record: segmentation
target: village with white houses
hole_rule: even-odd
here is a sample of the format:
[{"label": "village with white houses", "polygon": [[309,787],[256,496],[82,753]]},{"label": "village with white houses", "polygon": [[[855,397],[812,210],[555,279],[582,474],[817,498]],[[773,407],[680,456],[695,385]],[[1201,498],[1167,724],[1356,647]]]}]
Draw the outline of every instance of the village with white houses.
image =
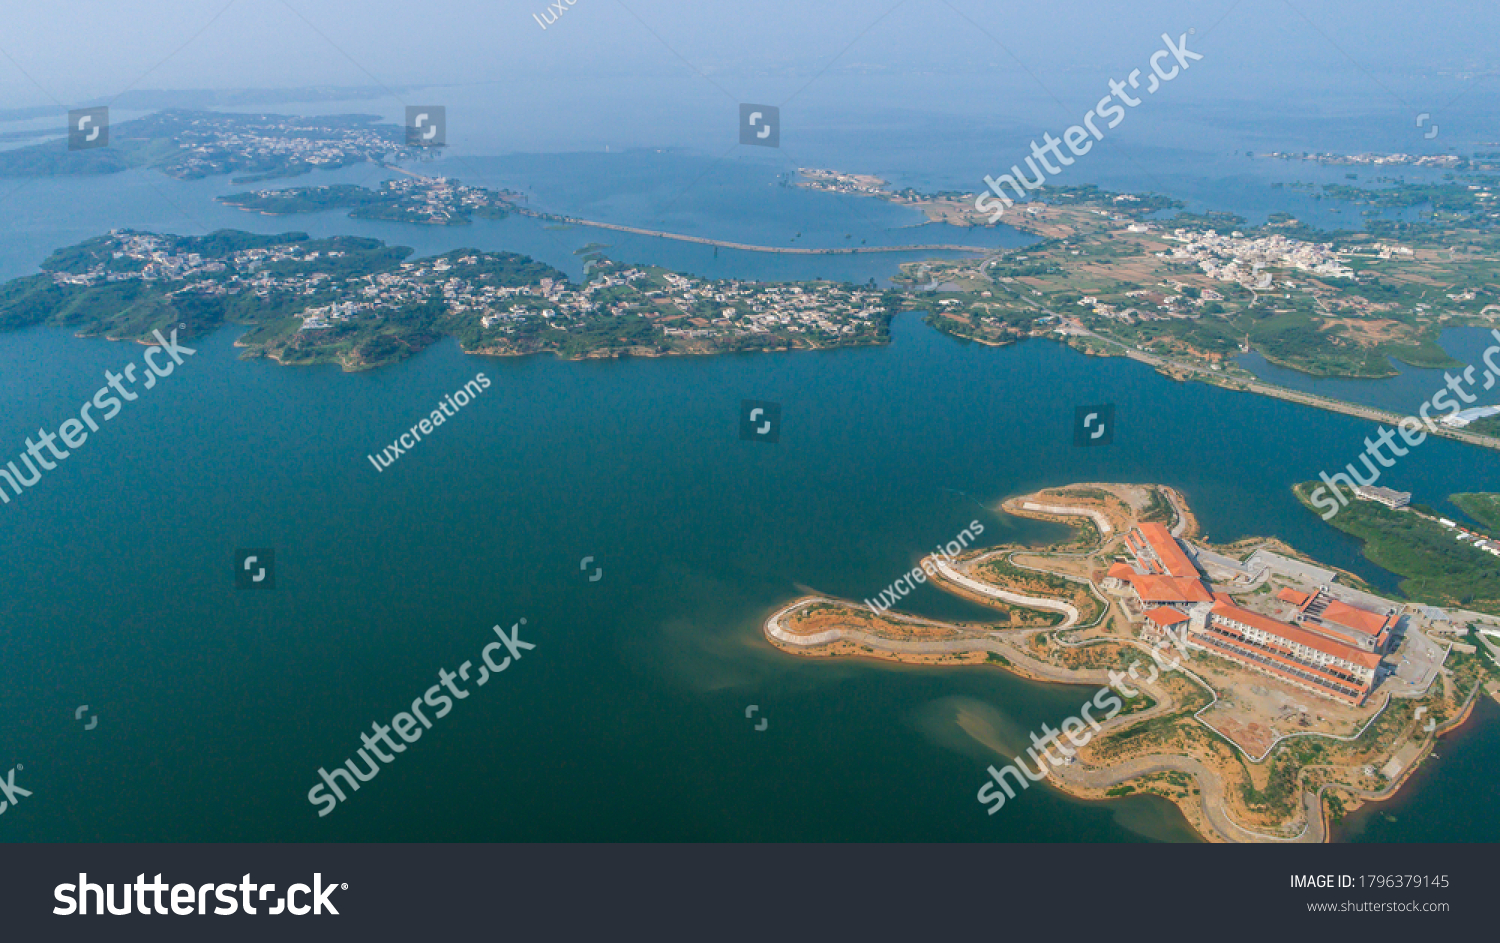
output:
[{"label": "village with white houses", "polygon": [[1330,244],[1319,244],[1292,239],[1280,234],[1250,238],[1235,230],[1226,236],[1213,231],[1193,231],[1179,228],[1163,238],[1183,243],[1164,256],[1172,260],[1195,263],[1205,274],[1220,281],[1238,283],[1250,288],[1269,288],[1272,283],[1271,274],[1259,271],[1266,266],[1286,267],[1322,277],[1353,278],[1355,271],[1341,261],[1338,251]]},{"label": "village with white houses", "polygon": [[652,267],[627,265],[594,255],[585,260],[585,281],[576,285],[555,269],[517,255],[464,250],[414,261],[400,261],[409,250],[388,248],[370,239],[309,240],[304,236],[260,237],[238,234],[245,244],[212,251],[214,236],[191,239],[116,229],[46,273],[53,285],[86,288],[124,281],[150,282],[166,301],[185,295],[227,298],[246,294],[272,302],[268,308],[294,320],[288,329],[316,344],[318,332],[378,329],[388,323],[405,323],[415,311],[431,326],[440,321],[478,348],[493,349],[571,335],[591,341],[612,323],[630,329],[630,345],[654,344],[656,353],[703,351],[733,346],[814,347],[876,342],[883,339],[890,318],[878,290],[831,282],[771,283],[704,279]]},{"label": "village with white houses", "polygon": [[403,130],[391,125],[332,118],[307,118],[273,115],[232,115],[219,113],[167,111],[145,120],[168,125],[160,133],[171,133],[180,151],[161,167],[170,177],[193,178],[242,170],[276,170],[283,176],[306,169],[340,167],[366,161],[379,161],[396,154],[402,148]]}]

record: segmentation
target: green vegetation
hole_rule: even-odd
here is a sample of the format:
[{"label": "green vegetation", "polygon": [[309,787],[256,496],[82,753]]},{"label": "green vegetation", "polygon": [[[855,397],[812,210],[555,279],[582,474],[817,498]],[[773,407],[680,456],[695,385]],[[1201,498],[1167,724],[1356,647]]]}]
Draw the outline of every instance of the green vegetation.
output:
[{"label": "green vegetation", "polygon": [[[1045,193],[1046,213],[1018,215],[1013,225],[1044,238],[982,259],[908,262],[896,280],[913,291],[906,307],[926,310],[932,327],[961,338],[997,345],[1030,336],[1053,336],[1093,355],[1115,356],[1137,349],[1174,362],[1214,368],[1225,378],[1250,378],[1235,358],[1251,349],[1277,364],[1317,376],[1383,377],[1396,375],[1392,360],[1426,369],[1458,366],[1437,342],[1442,330],[1459,325],[1492,326],[1500,292],[1500,230],[1494,178],[1471,175],[1436,186],[1366,190],[1342,185],[1328,190],[1329,199],[1356,199],[1377,205],[1431,208],[1424,221],[1369,219],[1362,230],[1319,231],[1280,211],[1259,227],[1232,213],[1137,213],[1153,196],[1133,200],[1084,187]],[[935,293],[936,284],[957,289]]]},{"label": "green vegetation", "polygon": [[[1348,489],[1339,489],[1349,503],[1328,521],[1332,526],[1359,539],[1365,556],[1378,565],[1403,577],[1400,588],[1409,599],[1442,606],[1459,606],[1482,612],[1500,614],[1500,558],[1456,539],[1455,531],[1411,509],[1395,511],[1375,502],[1356,500]],[[1308,499],[1313,489],[1326,487],[1316,481],[1295,486],[1296,497],[1309,509],[1321,514]]]},{"label": "green vegetation", "polygon": [[1472,184],[1454,181],[1438,184],[1397,183],[1393,186],[1374,189],[1343,185],[1324,185],[1322,194],[1327,198],[1382,209],[1425,209],[1434,220],[1442,224],[1465,223],[1481,228],[1494,228],[1496,203],[1493,177],[1467,175],[1465,179],[1476,181]]},{"label": "green vegetation", "polygon": [[1449,496],[1449,501],[1460,508],[1464,513],[1484,527],[1495,533],[1500,533],[1500,493],[1460,493]]},{"label": "green vegetation", "polygon": [[1151,522],[1167,524],[1171,524],[1174,514],[1171,505],[1156,488],[1151,488],[1148,506],[1139,513],[1138,518],[1141,522]]},{"label": "green vegetation", "polygon": [[505,218],[508,204],[502,195],[490,191],[463,186],[457,180],[438,178],[407,178],[383,182],[378,189],[346,184],[241,193],[217,197],[221,202],[247,210],[272,215],[286,215],[348,208],[350,217],[436,225],[466,225],[476,215],[487,218]]},{"label": "green vegetation", "polygon": [[1271,773],[1264,789],[1256,789],[1248,772],[1241,784],[1241,794],[1246,806],[1252,809],[1270,812],[1285,819],[1295,813],[1299,805],[1298,775],[1305,766],[1329,763],[1331,757],[1325,744],[1317,738],[1299,737],[1283,741],[1277,747],[1271,760]]},{"label": "green vegetation", "polygon": [[46,322],[117,339],[147,340],[158,329],[194,337],[228,322],[249,326],[237,345],[287,364],[338,363],[350,371],[399,361],[450,335],[467,350],[501,355],[551,352],[568,358],[848,346],[887,341],[890,316],[876,292],[825,282],[761,284],[702,280],[651,267],[629,267],[601,258],[592,259],[586,284],[573,285],[564,273],[518,254],[461,249],[410,262],[411,249],[353,236],[313,240],[301,232],[267,236],[227,230],[198,238],[118,230],[53,253],[40,274],[0,283],[0,331]]}]

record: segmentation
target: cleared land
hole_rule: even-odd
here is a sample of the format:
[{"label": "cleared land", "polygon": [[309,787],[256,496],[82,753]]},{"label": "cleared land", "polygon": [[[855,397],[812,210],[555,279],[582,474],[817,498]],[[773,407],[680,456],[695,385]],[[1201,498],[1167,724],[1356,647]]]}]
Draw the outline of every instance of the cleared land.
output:
[{"label": "cleared land", "polygon": [[[1500,669],[1483,655],[1442,649],[1421,633],[1436,626],[1413,620],[1393,657],[1402,666],[1361,706],[1332,701],[1194,647],[1157,662],[1140,636],[1140,613],[1123,596],[1102,586],[1109,564],[1124,554],[1123,537],[1138,522],[1158,521],[1188,539],[1198,532],[1182,495],[1154,486],[1085,483],[1006,500],[1006,512],[1067,523],[1073,537],[1047,548],[1003,547],[972,551],[945,563],[963,582],[936,573],[937,586],[993,608],[1002,617],[987,623],[952,624],[890,611],[877,615],[862,606],[826,597],[803,597],[770,614],[764,629],[771,644],[796,655],[869,657],[910,663],[994,666],[1037,681],[1114,686],[1108,671],[1129,672],[1138,695],[1066,764],[1048,770],[1053,785],[1079,797],[1100,799],[1138,793],[1156,794],[1173,802],[1198,832],[1212,841],[1323,841],[1330,823],[1360,804],[1392,796],[1441,733],[1462,721],[1483,684],[1496,685]],[[1292,582],[1264,570],[1224,581],[1239,603],[1271,611],[1277,589]],[[1233,563],[1263,549],[1296,560],[1296,551],[1275,540],[1249,540],[1205,550]],[[1019,606],[1015,599],[1040,597],[1077,610],[1080,618],[1061,620],[1058,612]],[[969,724],[964,731],[1006,758],[1027,745],[1006,745]],[[974,583],[1005,592],[1009,598],[975,590]],[[1436,650],[1436,664],[1421,659]],[[1358,585],[1348,573],[1339,580]]]}]

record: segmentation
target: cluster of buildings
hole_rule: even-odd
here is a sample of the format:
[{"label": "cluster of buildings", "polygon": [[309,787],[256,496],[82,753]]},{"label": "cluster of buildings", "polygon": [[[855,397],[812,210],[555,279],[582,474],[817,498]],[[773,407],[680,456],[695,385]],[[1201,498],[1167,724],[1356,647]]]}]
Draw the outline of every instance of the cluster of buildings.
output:
[{"label": "cluster of buildings", "polygon": [[1462,162],[1462,158],[1456,155],[1430,155],[1422,156],[1399,153],[1393,154],[1371,154],[1343,155],[1326,152],[1320,153],[1308,153],[1271,152],[1263,156],[1287,160],[1304,160],[1322,163],[1346,165],[1373,165],[1377,166],[1408,165],[1449,169],[1459,166]]},{"label": "cluster of buildings", "polygon": [[[1128,307],[1108,303],[1096,296],[1085,296],[1078,301],[1078,305],[1090,308],[1094,314],[1131,324],[1141,321],[1161,321],[1170,317],[1183,318],[1201,317],[1201,312],[1196,310],[1211,302],[1225,301],[1225,297],[1212,289],[1203,289],[1196,297],[1186,294],[1171,294],[1155,289],[1138,289],[1125,292],[1125,297],[1136,301],[1146,308]],[[1170,284],[1165,282],[1161,286],[1181,291],[1189,286],[1169,279]]]},{"label": "cluster of buildings", "polygon": [[[205,257],[201,253],[180,251],[168,238],[157,235],[117,229],[108,233],[110,263],[97,262],[82,272],[51,272],[54,283],[85,286],[118,281],[192,280],[210,276],[224,276],[229,283],[244,280],[236,273],[253,273],[267,263],[290,260],[305,261],[320,258],[342,256],[342,252],[308,251],[302,244],[292,243],[242,250],[225,257]],[[305,278],[288,279],[301,287],[314,286],[328,277],[322,274]],[[263,283],[273,281],[268,274],[252,282]]]},{"label": "cluster of buildings", "polygon": [[[844,337],[867,329],[872,319],[883,311],[878,291],[847,290],[831,285],[764,284],[706,280],[667,272],[650,271],[605,260],[591,263],[589,280],[577,288],[566,281],[544,278],[534,285],[490,285],[453,274],[442,283],[442,294],[451,312],[482,311],[482,326],[510,334],[520,330],[520,323],[537,319],[559,328],[593,317],[639,315],[658,322],[668,337],[704,337],[722,339],[787,330],[794,333],[815,331]],[[403,280],[397,275],[380,277],[382,290],[395,287]],[[475,261],[472,256],[457,259],[459,265]]]},{"label": "cluster of buildings", "polygon": [[223,115],[179,116],[180,126],[174,130],[181,150],[163,170],[173,176],[192,177],[222,173],[252,165],[299,164],[317,167],[337,167],[368,160],[377,160],[399,149],[399,143],[392,128],[373,125],[321,125],[309,127],[306,119],[289,118],[239,119],[228,122]]},{"label": "cluster of buildings", "polygon": [[1121,560],[1110,566],[1104,587],[1126,593],[1141,617],[1147,637],[1172,636],[1303,689],[1350,704],[1360,705],[1376,685],[1382,655],[1387,652],[1400,617],[1396,611],[1374,612],[1333,596],[1325,585],[1308,592],[1285,588],[1257,611],[1240,604],[1227,593],[1213,591],[1175,537],[1160,523],[1141,523],[1125,537],[1134,563]]},{"label": "cluster of buildings", "polygon": [[[302,332],[326,329],[345,321],[382,316],[441,297],[447,314],[479,316],[482,325],[499,333],[518,333],[527,321],[567,331],[592,319],[633,314],[658,322],[667,336],[728,340],[743,336],[787,333],[836,338],[872,334],[884,310],[879,291],[848,288],[830,283],[798,284],[707,280],[601,260],[590,263],[590,279],[580,287],[552,277],[518,285],[516,276],[496,274],[489,264],[493,257],[480,253],[402,263],[374,274],[338,275],[308,269],[307,263],[345,255],[297,241],[240,250],[216,258],[182,250],[172,238],[117,229],[109,234],[109,264],[99,260],[83,272],[53,272],[56,284],[93,285],[106,281],[163,280],[183,282],[170,293],[285,295],[315,296],[315,303],[299,312]],[[278,261],[299,263],[294,271],[276,271]]]},{"label": "cluster of buildings", "polygon": [[442,285],[443,296],[451,311],[481,310],[483,326],[505,333],[518,333],[526,322],[539,320],[563,330],[591,318],[632,314],[648,318],[659,324],[667,337],[719,340],[782,333],[850,337],[872,332],[878,317],[885,311],[878,292],[821,283],[812,285],[709,280],[601,260],[591,264],[588,282],[576,287],[567,282],[542,279],[535,285],[497,286],[451,275]]},{"label": "cluster of buildings", "polygon": [[467,186],[445,177],[407,177],[382,182],[378,192],[399,199],[405,207],[431,223],[447,223],[457,218],[466,217],[469,211],[490,207],[504,206],[505,202],[486,189]]},{"label": "cluster of buildings", "polygon": [[[442,177],[404,177],[382,182],[367,201],[356,206],[355,215],[375,216],[429,224],[447,224],[467,222],[471,211],[486,208],[505,208],[508,204],[501,195],[479,188],[462,185],[458,181]],[[224,198],[226,202],[249,209],[261,209],[276,205],[275,201],[299,197],[314,199],[336,188],[328,185],[303,188],[255,190],[246,195]]]},{"label": "cluster of buildings", "polygon": [[890,196],[883,186],[884,182],[873,176],[850,174],[824,169],[800,168],[799,173],[804,180],[798,185],[809,189],[854,195],[869,195]]},{"label": "cluster of buildings", "polygon": [[1265,266],[1289,267],[1324,277],[1353,278],[1354,270],[1343,263],[1331,244],[1318,244],[1295,240],[1279,234],[1249,238],[1236,231],[1227,236],[1212,231],[1200,232],[1177,228],[1167,239],[1183,243],[1161,256],[1175,261],[1195,263],[1205,274],[1220,281],[1237,283],[1249,288],[1265,288],[1270,286],[1270,275],[1259,270]]},{"label": "cluster of buildings", "polygon": [[1474,531],[1464,526],[1446,518],[1439,518],[1438,522],[1452,532],[1457,540],[1462,543],[1470,543],[1476,548],[1496,556],[1500,556],[1500,542],[1490,539],[1485,535]]}]

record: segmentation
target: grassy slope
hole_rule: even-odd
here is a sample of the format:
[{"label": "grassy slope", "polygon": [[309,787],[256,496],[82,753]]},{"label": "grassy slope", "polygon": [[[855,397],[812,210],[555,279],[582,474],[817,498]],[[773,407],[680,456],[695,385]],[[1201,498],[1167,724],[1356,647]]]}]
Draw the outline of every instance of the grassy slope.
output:
[{"label": "grassy slope", "polygon": [[[1328,521],[1332,526],[1361,540],[1364,555],[1376,564],[1404,578],[1399,588],[1411,600],[1438,605],[1457,606],[1500,615],[1500,559],[1454,538],[1452,531],[1409,511],[1395,511],[1373,502],[1355,500],[1345,491],[1351,502]],[[1309,491],[1320,484],[1312,482],[1297,486],[1295,492],[1304,505],[1316,511],[1308,501]]]},{"label": "grassy slope", "polygon": [[1449,500],[1475,521],[1491,531],[1500,532],[1500,493],[1461,493],[1451,495]]}]

